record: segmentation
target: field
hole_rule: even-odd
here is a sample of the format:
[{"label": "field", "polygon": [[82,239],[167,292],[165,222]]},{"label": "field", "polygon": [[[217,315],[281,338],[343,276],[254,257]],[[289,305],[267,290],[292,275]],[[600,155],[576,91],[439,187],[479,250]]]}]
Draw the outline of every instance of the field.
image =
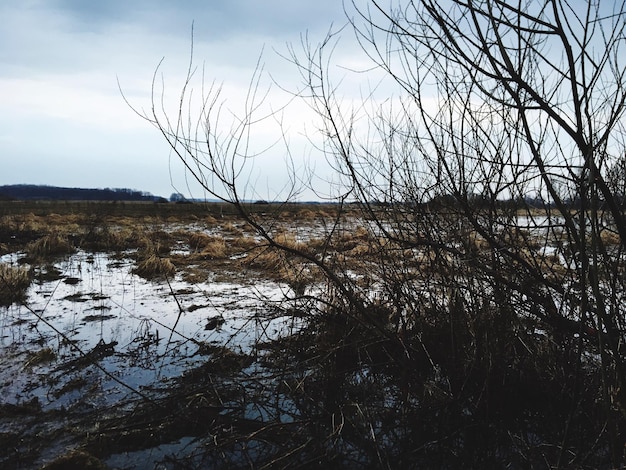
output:
[{"label": "field", "polygon": [[[349,206],[250,204],[248,220],[236,215],[230,206],[215,204],[8,202],[0,204],[0,464],[5,468],[199,468],[387,467],[496,466],[505,463],[515,468],[566,459],[574,469],[599,466],[613,450],[604,439],[609,431],[622,439],[620,419],[609,422],[598,394],[600,352],[594,331],[586,331],[580,317],[557,314],[555,300],[529,281],[524,270],[542,272],[558,294],[559,281],[569,282],[568,247],[558,229],[558,220],[538,211],[525,215],[509,214],[497,238],[510,243],[508,259],[493,277],[494,256],[503,253],[447,213],[434,213],[430,223],[406,213],[401,225],[384,206],[376,223]],[[609,251],[616,249],[609,230],[603,238]],[[405,236],[403,244],[393,239],[392,232]],[[415,243],[406,226],[414,224]]]},{"label": "field", "polygon": [[[3,391],[0,406],[0,463],[5,469],[38,467],[57,458],[74,460],[96,455],[112,467],[146,466],[178,455],[190,458],[207,444],[193,438],[216,432],[211,439],[233,440],[232,461],[243,461],[252,449],[236,449],[239,434],[258,431],[267,418],[281,412],[280,420],[289,423],[289,405],[267,402],[278,399],[281,378],[263,362],[271,341],[300,331],[306,312],[296,313],[292,301],[287,308],[284,300],[294,297],[295,278],[278,254],[268,249],[249,228],[222,205],[20,202],[4,204],[0,210],[0,263],[4,267],[0,319],[0,385]],[[309,208],[282,208],[280,216],[281,224],[305,234],[311,244],[317,214]],[[269,208],[259,205],[252,208],[260,212]],[[318,289],[313,278],[307,288]]]}]

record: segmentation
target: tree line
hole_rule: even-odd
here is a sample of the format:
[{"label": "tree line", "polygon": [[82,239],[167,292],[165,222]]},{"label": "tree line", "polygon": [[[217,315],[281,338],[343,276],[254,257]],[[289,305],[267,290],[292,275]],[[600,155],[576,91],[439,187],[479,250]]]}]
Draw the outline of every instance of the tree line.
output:
[{"label": "tree line", "polygon": [[80,201],[159,201],[163,199],[148,192],[124,188],[113,188],[95,189],[77,188],[59,187],[43,185],[33,185],[21,184],[19,185],[10,185],[0,186],[0,197],[9,200],[57,200]]}]

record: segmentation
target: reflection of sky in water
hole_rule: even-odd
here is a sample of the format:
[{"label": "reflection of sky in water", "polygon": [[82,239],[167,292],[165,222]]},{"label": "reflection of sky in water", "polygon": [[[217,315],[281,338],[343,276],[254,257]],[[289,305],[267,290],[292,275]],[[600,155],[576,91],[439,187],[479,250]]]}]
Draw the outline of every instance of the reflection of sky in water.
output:
[{"label": "reflection of sky in water", "polygon": [[[67,386],[70,381],[84,380],[86,388],[97,384],[102,390],[93,397],[101,402],[93,404],[98,406],[117,401],[131,392],[95,366],[75,362],[81,355],[68,343],[69,339],[86,354],[99,345],[114,343],[114,354],[102,355],[98,362],[105,370],[124,383],[136,389],[156,387],[167,378],[180,375],[185,368],[206,359],[199,351],[202,345],[225,346],[237,352],[250,352],[253,345],[292,331],[297,327],[292,318],[280,316],[267,302],[279,302],[284,297],[280,285],[256,280],[248,285],[225,283],[188,284],[178,279],[168,282],[150,282],[132,274],[132,261],[128,259],[115,259],[104,253],[88,254],[80,252],[54,264],[62,273],[63,279],[44,282],[34,281],[29,291],[27,307],[16,305],[0,310],[0,377],[3,402],[18,403],[37,396],[45,409],[67,406],[79,398],[83,387]],[[52,362],[24,367],[33,353],[45,348],[51,348],[58,356]],[[225,321],[217,327],[208,320],[219,316]],[[14,255],[2,257],[4,262],[17,262]],[[81,279],[74,284],[67,284],[68,278]]]}]

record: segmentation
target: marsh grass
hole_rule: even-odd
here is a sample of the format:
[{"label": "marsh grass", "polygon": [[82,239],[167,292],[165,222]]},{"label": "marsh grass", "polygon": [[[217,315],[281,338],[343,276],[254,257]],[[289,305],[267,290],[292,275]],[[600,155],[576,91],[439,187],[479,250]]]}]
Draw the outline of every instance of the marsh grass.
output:
[{"label": "marsh grass", "polygon": [[202,250],[199,254],[202,258],[217,259],[222,259],[228,256],[226,243],[224,239],[220,237],[216,237],[216,238],[204,246]]},{"label": "marsh grass", "polygon": [[124,227],[111,228],[106,226],[91,229],[82,237],[81,244],[81,248],[93,251],[115,251],[119,252],[131,248],[136,242],[136,234],[132,229]]},{"label": "marsh grass", "polygon": [[276,271],[281,267],[285,259],[284,253],[276,249],[266,246],[261,245],[253,250],[244,258],[239,261],[245,267],[258,269],[269,272]]},{"label": "marsh grass", "polygon": [[621,244],[621,240],[618,233],[613,230],[605,229],[600,232],[600,239],[604,245],[616,246]]},{"label": "marsh grass", "polygon": [[31,283],[31,274],[28,268],[20,266],[15,266],[3,263],[0,263],[0,306],[6,306],[25,299],[27,291]]},{"label": "marsh grass", "polygon": [[188,243],[190,251],[190,256],[195,259],[222,259],[228,256],[229,252],[225,238],[220,235],[210,235],[200,232],[195,232],[188,235]]},{"label": "marsh grass", "polygon": [[261,244],[253,237],[245,234],[244,235],[236,237],[229,241],[229,243],[233,248],[236,254],[241,254],[256,247]]},{"label": "marsh grass", "polygon": [[238,236],[242,236],[244,232],[232,221],[227,221],[221,225],[221,229],[225,232],[231,235]]},{"label": "marsh grass", "polygon": [[170,278],[176,273],[176,267],[169,258],[163,258],[154,253],[138,260],[136,265],[132,272],[146,279],[151,280],[166,278]]},{"label": "marsh grass", "polygon": [[203,232],[194,232],[187,234],[189,248],[191,252],[196,252],[200,251],[208,244],[213,241],[213,237]]},{"label": "marsh grass", "polygon": [[[305,294],[307,288],[318,280],[322,278],[313,267],[306,264],[303,260],[288,253],[276,247],[267,246],[261,243],[255,243],[252,248],[246,250],[246,256],[237,259],[237,264],[247,270],[251,269],[265,277],[288,285],[296,296],[301,296]],[[276,239],[284,246],[303,248],[304,244],[298,242],[292,234],[280,233]]]},{"label": "marsh grass", "polygon": [[30,243],[26,247],[26,252],[28,257],[32,259],[44,259],[73,253],[75,248],[65,235],[54,233],[50,233]]}]

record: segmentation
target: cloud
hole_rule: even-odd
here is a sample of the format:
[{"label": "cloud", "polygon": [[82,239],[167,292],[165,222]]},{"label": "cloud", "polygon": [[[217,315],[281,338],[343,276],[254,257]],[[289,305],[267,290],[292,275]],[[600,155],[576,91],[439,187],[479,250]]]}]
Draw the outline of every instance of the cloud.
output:
[{"label": "cloud", "polygon": [[176,1],[168,0],[112,0],[96,2],[87,2],[83,0],[52,0],[46,3],[50,9],[71,18],[75,25],[81,25],[90,30],[102,28],[111,23],[138,23],[166,34],[168,30],[189,26],[191,20],[201,25],[203,38],[221,38],[243,34],[279,37],[288,36],[307,30],[327,29],[330,18],[341,18],[343,9],[341,1],[335,0],[318,0],[314,2],[296,2],[292,0],[235,0],[223,1],[189,0]]},{"label": "cloud", "polygon": [[[233,109],[241,104],[260,53],[264,49],[263,63],[275,79],[290,89],[296,89],[297,69],[274,53],[274,49],[285,52],[287,42],[298,43],[302,32],[309,31],[313,42],[322,39],[331,24],[343,23],[342,1],[318,0],[313,2],[238,0],[220,1],[198,0],[111,0],[94,2],[81,0],[25,0],[20,2],[1,2],[0,12],[4,27],[0,29],[0,114],[1,118],[0,159],[11,162],[10,170],[0,173],[0,184],[31,182],[50,184],[75,184],[118,187],[134,175],[139,181],[128,186],[165,195],[169,194],[169,150],[156,131],[134,114],[125,103],[118,89],[118,80],[127,99],[139,109],[150,109],[151,82],[155,68],[163,56],[162,72],[168,101],[176,102],[187,71],[191,41],[191,25],[194,24],[194,54],[199,75],[204,70],[206,82],[223,83],[223,97]],[[281,186],[284,151],[276,149],[269,154],[263,166],[271,169],[277,187]],[[293,119],[306,114],[305,109],[296,107],[289,115],[289,124],[296,133],[289,140],[297,146],[303,140]],[[265,145],[275,139],[264,122],[257,130],[258,141]],[[132,161],[133,168],[150,168],[144,174],[123,170]],[[272,94],[270,105],[276,109],[285,98]],[[263,87],[272,82],[267,74]],[[196,82],[196,94],[202,85]],[[26,179],[37,174],[36,181]],[[157,88],[161,86],[159,74]]]}]

